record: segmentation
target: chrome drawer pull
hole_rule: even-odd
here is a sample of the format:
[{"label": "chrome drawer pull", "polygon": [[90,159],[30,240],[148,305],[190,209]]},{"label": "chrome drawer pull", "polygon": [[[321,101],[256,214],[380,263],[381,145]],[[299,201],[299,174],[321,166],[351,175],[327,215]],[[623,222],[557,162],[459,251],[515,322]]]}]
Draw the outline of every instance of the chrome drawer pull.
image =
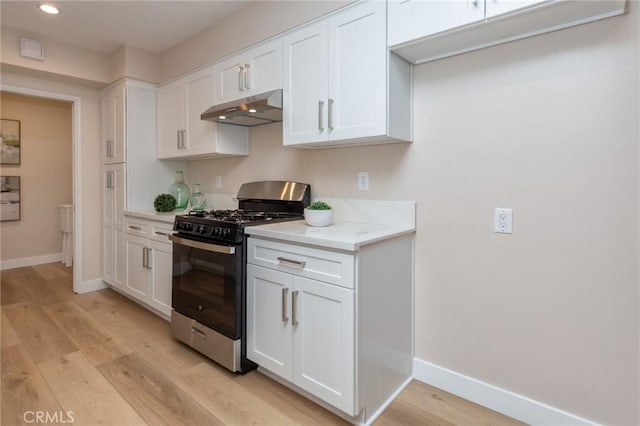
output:
[{"label": "chrome drawer pull", "polygon": [[137,226],[129,225],[129,227],[128,225],[129,229],[140,231],[141,231],[142,228]]},{"label": "chrome drawer pull", "polygon": [[154,231],[156,235],[166,236],[170,235],[167,233],[158,231]]},{"label": "chrome drawer pull", "polygon": [[305,267],[306,263],[305,261],[300,261],[289,259],[282,257],[277,257],[277,260],[281,262],[283,262],[290,263],[299,267],[302,269]]}]

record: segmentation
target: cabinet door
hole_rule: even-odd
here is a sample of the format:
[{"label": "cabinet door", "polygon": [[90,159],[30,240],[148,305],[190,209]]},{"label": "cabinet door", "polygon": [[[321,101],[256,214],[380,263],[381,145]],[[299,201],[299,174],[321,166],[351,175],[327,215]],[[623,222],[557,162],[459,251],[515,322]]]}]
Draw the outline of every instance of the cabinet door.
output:
[{"label": "cabinet door", "polygon": [[486,19],[490,18],[534,5],[543,3],[547,3],[553,0],[487,0],[485,5],[486,9]]},{"label": "cabinet door", "polygon": [[151,268],[151,291],[149,303],[156,309],[167,316],[171,314],[172,257],[172,244],[150,241],[149,246],[150,251],[149,258],[150,258],[148,268]]},{"label": "cabinet door", "polygon": [[214,104],[219,104],[243,97],[244,85],[244,76],[243,72],[244,56],[237,55],[214,65],[215,83],[215,100]]},{"label": "cabinet door", "polygon": [[126,234],[126,245],[127,269],[125,291],[133,297],[144,302],[148,300],[150,281],[150,271],[147,266],[149,261],[148,248],[146,239]]},{"label": "cabinet door", "polygon": [[305,27],[285,37],[283,41],[284,56],[283,83],[283,145],[301,144],[327,140],[328,136],[327,121],[328,67],[328,50],[327,23],[323,21],[316,24]]},{"label": "cabinet door", "polygon": [[330,140],[353,139],[386,134],[387,91],[386,82],[387,69],[386,64],[387,47],[386,40],[386,18],[384,2],[370,2],[349,9],[329,19],[329,65],[328,126]]},{"label": "cabinet door", "polygon": [[103,164],[107,164],[120,163],[125,161],[126,134],[125,122],[126,124],[126,89],[124,83],[112,89],[104,96],[102,101],[103,117],[103,145],[102,150]]},{"label": "cabinet door", "polygon": [[484,0],[398,0],[389,2],[388,13],[389,28],[388,45],[392,46],[424,37],[472,23],[482,21],[484,17]]},{"label": "cabinet door", "polygon": [[126,277],[124,255],[124,213],[126,198],[126,177],[124,164],[106,165],[103,169],[103,271],[103,280],[108,283],[117,287],[123,287]]},{"label": "cabinet door", "polygon": [[248,264],[247,269],[247,357],[254,362],[289,381],[292,381],[292,347],[291,324],[291,299],[292,275]]},{"label": "cabinet door", "polygon": [[251,96],[273,90],[282,88],[282,38],[259,46],[247,52],[244,65],[244,86],[245,92],[244,96]]},{"label": "cabinet door", "polygon": [[174,158],[180,156],[184,145],[184,135],[186,128],[186,101],[185,82],[182,80],[158,89],[158,134],[157,157],[161,159],[166,158]]},{"label": "cabinet door", "polygon": [[190,154],[198,154],[217,151],[216,123],[208,121],[201,120],[200,116],[203,112],[214,104],[214,75],[212,69],[207,69],[188,77],[186,82],[187,98],[186,117],[187,123],[185,138],[186,151]]},{"label": "cabinet door", "polygon": [[102,106],[102,113],[103,135],[102,146],[101,148],[103,164],[108,164],[113,163],[112,152],[112,148],[115,141],[115,128],[114,124],[115,114],[115,105],[113,95],[109,92],[103,96],[101,104]]},{"label": "cabinet door", "polygon": [[355,324],[354,291],[300,277],[294,275],[293,310],[292,316],[293,338],[293,382],[298,386],[334,406],[351,415],[355,415]]},{"label": "cabinet door", "polygon": [[224,103],[277,89],[282,88],[282,40],[278,39],[261,45],[214,65],[215,85],[215,104]]}]

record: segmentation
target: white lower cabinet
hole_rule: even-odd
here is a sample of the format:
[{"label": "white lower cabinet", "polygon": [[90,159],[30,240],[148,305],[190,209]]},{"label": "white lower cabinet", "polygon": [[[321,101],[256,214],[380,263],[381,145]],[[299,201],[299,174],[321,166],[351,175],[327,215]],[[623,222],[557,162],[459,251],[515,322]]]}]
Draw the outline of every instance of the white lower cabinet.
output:
[{"label": "white lower cabinet", "polygon": [[135,299],[149,306],[168,317],[171,312],[172,247],[167,237],[171,229],[171,224],[159,224],[155,222],[136,219],[129,219],[127,223],[126,246],[126,284],[124,288],[125,293]]},{"label": "white lower cabinet", "polygon": [[355,415],[355,372],[354,343],[355,339],[354,290],[348,289],[287,273],[249,264],[247,268],[247,311],[248,333],[247,354],[248,358],[317,397],[351,415]]},{"label": "white lower cabinet", "polygon": [[247,243],[247,357],[258,364],[264,373],[321,404],[353,423],[369,425],[411,379],[413,360],[413,313],[413,235],[400,236],[362,246],[353,252],[251,235],[260,226],[248,230],[250,236]]}]

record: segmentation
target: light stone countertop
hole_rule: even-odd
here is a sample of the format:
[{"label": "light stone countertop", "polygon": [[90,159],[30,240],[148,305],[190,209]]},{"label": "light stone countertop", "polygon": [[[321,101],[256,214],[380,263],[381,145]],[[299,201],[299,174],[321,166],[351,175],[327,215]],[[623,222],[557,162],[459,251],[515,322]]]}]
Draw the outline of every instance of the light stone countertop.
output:
[{"label": "light stone countertop", "polygon": [[407,225],[401,226],[355,222],[338,222],[325,227],[314,227],[307,225],[304,220],[294,221],[246,227],[244,231],[252,236],[274,239],[287,242],[299,243],[324,248],[351,251],[358,251],[362,246],[398,236],[415,232],[415,227]]},{"label": "light stone countertop", "polygon": [[416,205],[415,201],[396,201],[328,198],[323,196],[322,200],[333,206],[334,218],[333,224],[326,227],[310,227],[304,220],[252,226],[245,228],[245,232],[253,236],[274,239],[282,241],[310,245],[322,248],[350,251],[358,251],[362,246],[398,236],[415,233],[416,223],[415,217]]},{"label": "light stone countertop", "polygon": [[125,211],[125,216],[132,217],[173,224],[176,215],[185,214],[188,212],[188,209],[182,209],[180,210],[176,210],[169,212],[164,213],[158,212],[154,210],[145,210]]}]

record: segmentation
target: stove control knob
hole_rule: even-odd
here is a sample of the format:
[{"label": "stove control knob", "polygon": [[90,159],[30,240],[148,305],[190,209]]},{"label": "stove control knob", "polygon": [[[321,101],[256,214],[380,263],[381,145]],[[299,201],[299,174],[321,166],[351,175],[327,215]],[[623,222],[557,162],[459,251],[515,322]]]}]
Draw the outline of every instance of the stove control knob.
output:
[{"label": "stove control knob", "polygon": [[223,235],[222,233],[223,238],[229,238],[229,237],[231,233],[230,229],[226,228],[223,231]]},{"label": "stove control knob", "polygon": [[208,227],[204,225],[203,224],[200,228],[199,232],[204,235],[205,234],[208,232]]},{"label": "stove control knob", "polygon": [[186,231],[192,231],[193,227],[194,226],[190,223],[184,223],[183,229]]},{"label": "stove control knob", "polygon": [[217,226],[214,230],[213,235],[217,237],[220,237],[222,233],[222,228],[218,227]]}]

